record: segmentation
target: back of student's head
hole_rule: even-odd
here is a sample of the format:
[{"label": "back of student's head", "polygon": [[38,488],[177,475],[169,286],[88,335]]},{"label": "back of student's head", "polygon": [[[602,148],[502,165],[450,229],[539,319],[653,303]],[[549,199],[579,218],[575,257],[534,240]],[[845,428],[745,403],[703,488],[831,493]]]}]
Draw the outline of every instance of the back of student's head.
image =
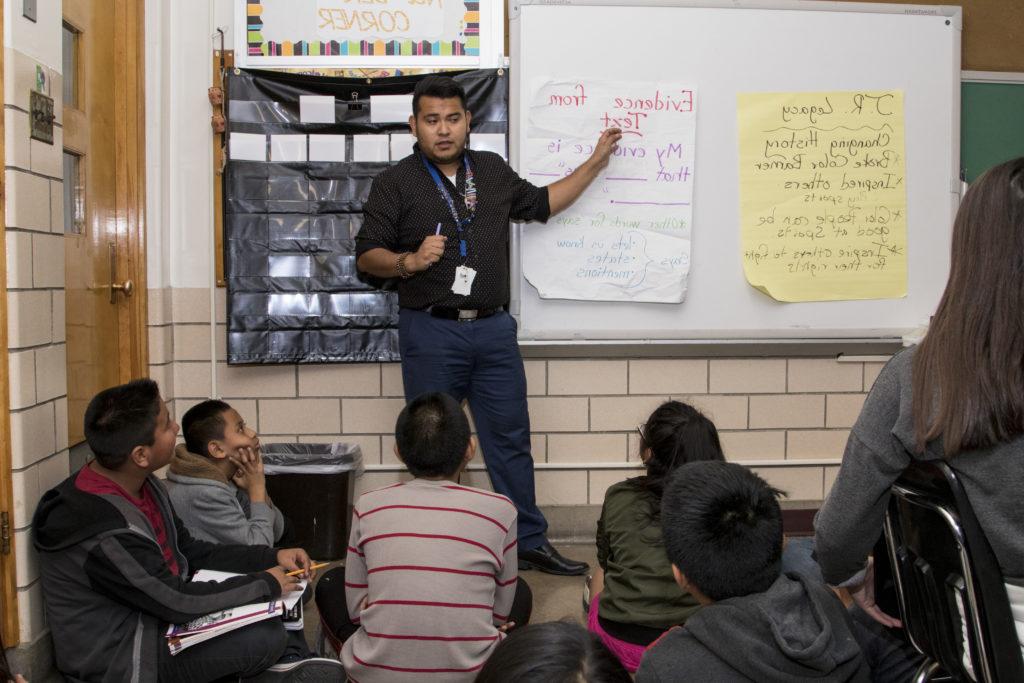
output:
[{"label": "back of student's head", "polygon": [[212,399],[197,404],[188,410],[182,417],[181,427],[186,446],[190,452],[206,456],[210,454],[208,448],[210,442],[224,438],[226,423],[224,413],[231,409],[230,405],[223,401]]},{"label": "back of student's head", "polygon": [[780,574],[783,539],[782,516],[777,497],[781,493],[747,468],[735,463],[717,462],[695,462],[683,466],[672,475],[662,498],[662,530],[668,559],[705,595],[715,601],[766,591]]},{"label": "back of student's head", "polygon": [[946,455],[954,455],[962,450],[990,447],[1024,433],[1024,308],[1021,304],[1024,297],[1024,156],[991,168],[971,184],[962,201],[953,226],[949,280],[926,335],[915,353],[913,372],[913,408],[915,435],[918,449],[941,436]]},{"label": "back of student's head", "polygon": [[162,401],[157,383],[149,379],[140,379],[103,390],[92,399],[86,409],[84,417],[84,433],[89,446],[100,465],[108,469],[119,469],[136,446],[153,445],[157,419]]},{"label": "back of student's head", "polygon": [[525,626],[516,630],[496,648],[476,678],[477,683],[631,683],[631,678],[621,663],[604,645],[599,638],[578,624],[564,621],[558,621]]},{"label": "back of student's head", "polygon": [[413,475],[423,477],[447,477],[457,472],[463,461],[470,439],[469,424],[460,404],[447,393],[427,393],[416,398],[405,406],[398,418],[395,431],[396,443],[401,459]]},{"label": "back of student's head", "polygon": [[667,401],[655,409],[641,428],[641,452],[647,450],[646,474],[630,480],[634,487],[648,494],[651,519],[658,519],[661,498],[668,478],[677,468],[691,462],[724,460],[718,433],[714,423],[691,405],[678,401]]}]

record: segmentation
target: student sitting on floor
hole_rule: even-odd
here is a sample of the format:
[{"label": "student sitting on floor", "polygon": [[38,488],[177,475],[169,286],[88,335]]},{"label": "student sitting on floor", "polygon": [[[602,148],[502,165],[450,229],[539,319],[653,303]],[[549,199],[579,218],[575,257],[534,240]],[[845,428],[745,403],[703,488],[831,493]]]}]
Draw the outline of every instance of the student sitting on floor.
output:
[{"label": "student sitting on floor", "polygon": [[222,400],[206,400],[192,407],[182,417],[182,427],[185,443],[176,448],[167,476],[167,486],[171,500],[182,520],[196,538],[221,543],[275,546],[281,539],[286,524],[282,513],[274,506],[267,493],[259,440],[254,430],[248,426],[236,410]]},{"label": "student sitting on floor", "polygon": [[715,425],[692,406],[676,401],[668,401],[657,408],[638,430],[640,434],[640,457],[646,468],[645,474],[614,484],[606,493],[597,532],[597,555],[600,568],[591,580],[588,628],[599,636],[630,672],[635,672],[645,648],[670,627],[681,624],[700,607],[698,602],[674,582],[662,539],[660,512],[662,493],[669,476],[679,467],[689,462],[724,459]]},{"label": "student sitting on floor", "polygon": [[675,580],[704,606],[681,626],[668,631],[646,651],[636,675],[637,683],[680,681],[730,682],[737,681],[870,681],[870,669],[853,633],[853,623],[839,599],[825,586],[800,574],[780,574],[780,565],[783,543],[782,515],[776,496],[780,493],[742,465],[722,462],[696,462],[681,467],[671,478],[662,497],[662,525],[665,545]]},{"label": "student sitting on floor", "polygon": [[[297,588],[299,577],[286,574],[290,570],[308,571],[310,561],[304,550],[220,545],[194,539],[176,515],[161,482],[151,474],[170,462],[178,430],[161,397],[156,382],[138,380],[97,393],[85,411],[84,433],[95,458],[42,498],[33,521],[47,621],[53,635],[57,667],[70,681],[207,681],[229,676],[252,676],[264,671],[259,680],[296,680],[304,676],[320,676],[319,680],[338,680],[342,673],[336,661],[308,659],[287,664],[274,664],[286,649],[286,632],[280,619],[268,619],[222,635],[171,655],[164,635],[169,623],[183,623],[217,610],[274,599]],[[250,573],[221,582],[189,582],[188,577],[198,568]]]},{"label": "student sitting on floor", "polygon": [[576,623],[563,621],[530,625],[517,630],[499,644],[476,678],[475,683],[631,683],[632,679],[623,666],[598,638]]},{"label": "student sitting on floor", "polygon": [[419,396],[403,409],[397,420],[395,452],[416,479],[363,494],[355,505],[345,568],[329,571],[322,580],[344,586],[348,614],[340,614],[341,594],[317,591],[317,603],[331,632],[344,642],[341,658],[350,677],[362,683],[416,681],[471,681],[511,625],[527,623],[531,605],[528,586],[518,577],[516,507],[504,496],[457,484],[460,473],[475,453],[475,444],[460,404],[446,394],[432,393]]}]

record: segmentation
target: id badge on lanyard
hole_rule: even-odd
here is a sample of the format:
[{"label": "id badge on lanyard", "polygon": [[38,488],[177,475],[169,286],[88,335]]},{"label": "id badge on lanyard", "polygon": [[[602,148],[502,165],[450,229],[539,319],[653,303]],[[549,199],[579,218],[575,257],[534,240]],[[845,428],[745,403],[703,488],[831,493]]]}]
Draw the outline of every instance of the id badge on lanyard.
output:
[{"label": "id badge on lanyard", "polygon": [[461,219],[456,208],[454,200],[448,191],[436,167],[421,155],[421,159],[430,174],[449,209],[458,232],[459,240],[459,253],[464,262],[456,270],[451,291],[458,295],[469,295],[476,273],[475,269],[469,267],[464,263],[468,256],[468,247],[466,239],[466,230],[475,216],[476,202],[475,181],[473,171],[467,155],[463,156],[466,190],[465,203],[468,214],[467,218]]},{"label": "id badge on lanyard", "polygon": [[465,171],[465,181],[466,187],[465,204],[468,214],[467,218],[461,219],[456,208],[454,200],[448,191],[437,168],[425,156],[421,155],[421,160],[433,179],[438,190],[448,207],[459,235],[459,250],[460,256],[464,261],[468,256],[468,247],[466,239],[466,230],[475,217],[476,203],[476,197],[474,173],[468,160],[468,156],[464,154],[463,159],[463,164]]}]

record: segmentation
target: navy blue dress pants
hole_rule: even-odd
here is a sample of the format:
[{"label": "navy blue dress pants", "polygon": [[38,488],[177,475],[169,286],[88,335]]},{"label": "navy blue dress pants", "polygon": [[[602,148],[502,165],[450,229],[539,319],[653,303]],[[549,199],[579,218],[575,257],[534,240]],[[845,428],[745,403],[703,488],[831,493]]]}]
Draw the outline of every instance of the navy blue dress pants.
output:
[{"label": "navy blue dress pants", "polygon": [[543,543],[547,524],[536,504],[533,459],[531,454],[529,417],[527,406],[525,373],[518,345],[516,323],[507,312],[501,311],[484,319],[462,322],[433,317],[427,312],[402,308],[400,312],[399,339],[405,395],[407,402],[426,392],[446,392],[459,401],[468,400],[485,462],[494,490],[512,500],[518,511],[519,550],[531,550]]}]

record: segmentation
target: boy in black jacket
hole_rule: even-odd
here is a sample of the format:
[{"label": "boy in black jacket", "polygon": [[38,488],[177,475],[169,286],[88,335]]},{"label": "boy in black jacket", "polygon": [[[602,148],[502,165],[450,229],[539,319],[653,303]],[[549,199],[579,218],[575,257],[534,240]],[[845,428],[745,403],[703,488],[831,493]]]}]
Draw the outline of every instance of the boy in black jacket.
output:
[{"label": "boy in black jacket", "polygon": [[871,673],[852,631],[853,624],[841,602],[826,586],[797,574],[781,574],[780,565],[783,542],[781,511],[776,496],[780,493],[742,465],[711,461],[690,463],[676,470],[662,497],[662,526],[666,549],[677,583],[704,606],[682,626],[669,630],[646,651],[636,675],[637,683],[684,681],[729,682],[766,681],[869,682]]},{"label": "boy in black jacket", "polygon": [[[274,599],[298,587],[299,578],[286,575],[289,570],[309,571],[310,561],[304,550],[221,545],[193,539],[174,512],[162,484],[152,473],[169,463],[179,427],[170,416],[154,381],[139,380],[99,392],[85,411],[85,436],[96,459],[44,495],[34,516],[35,546],[38,551],[46,611],[54,642],[58,669],[72,681],[206,681],[228,676],[251,676],[271,668],[260,680],[289,680],[329,666],[339,676],[337,663],[314,660],[272,667],[286,647],[286,634],[280,619],[269,619],[211,639],[171,656],[164,635],[168,623],[181,623],[217,610]],[[221,582],[189,582],[189,577],[199,568],[251,573]]]}]

